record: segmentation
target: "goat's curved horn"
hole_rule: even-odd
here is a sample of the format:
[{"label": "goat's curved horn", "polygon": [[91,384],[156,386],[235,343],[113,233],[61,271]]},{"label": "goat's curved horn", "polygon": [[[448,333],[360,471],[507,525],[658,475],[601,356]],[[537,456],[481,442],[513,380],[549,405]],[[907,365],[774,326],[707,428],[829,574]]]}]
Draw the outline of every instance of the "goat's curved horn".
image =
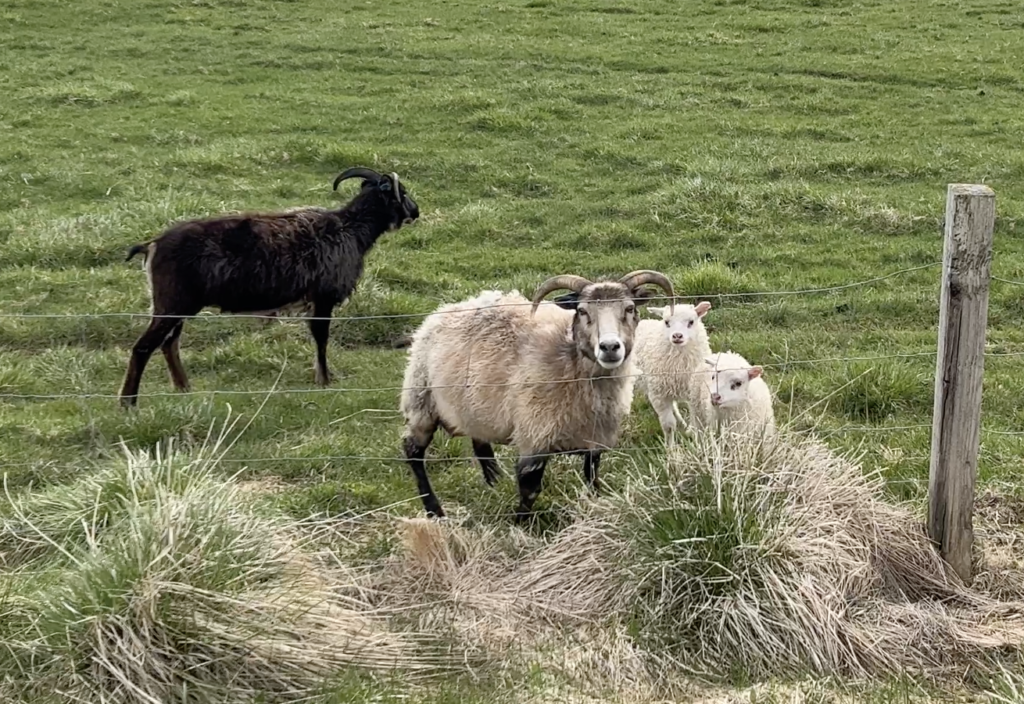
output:
[{"label": "goat's curved horn", "polygon": [[533,314],[545,296],[556,290],[567,289],[578,293],[583,288],[593,282],[583,277],[574,275],[563,275],[550,278],[538,286],[534,294],[532,302],[531,314]]},{"label": "goat's curved horn", "polygon": [[338,186],[341,181],[351,178],[359,177],[377,182],[382,178],[379,173],[371,169],[364,167],[352,167],[338,175],[333,184],[333,190],[337,190]]},{"label": "goat's curved horn", "polygon": [[674,313],[674,292],[673,287],[669,279],[663,274],[659,272],[650,270],[638,270],[628,274],[619,281],[631,290],[645,284],[653,284],[664,290],[669,298],[670,313]]}]

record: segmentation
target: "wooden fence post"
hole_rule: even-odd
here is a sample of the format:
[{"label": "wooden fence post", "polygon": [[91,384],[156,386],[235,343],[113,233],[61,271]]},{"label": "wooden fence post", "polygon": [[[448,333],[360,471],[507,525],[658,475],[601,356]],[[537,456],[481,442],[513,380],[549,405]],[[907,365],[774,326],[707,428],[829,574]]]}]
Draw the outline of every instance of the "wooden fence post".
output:
[{"label": "wooden fence post", "polygon": [[980,442],[980,426],[985,340],[995,213],[995,194],[988,186],[951,183],[948,187],[945,220],[945,235],[933,415],[929,487],[928,533],[943,558],[967,584],[972,581],[973,515],[974,493]]}]

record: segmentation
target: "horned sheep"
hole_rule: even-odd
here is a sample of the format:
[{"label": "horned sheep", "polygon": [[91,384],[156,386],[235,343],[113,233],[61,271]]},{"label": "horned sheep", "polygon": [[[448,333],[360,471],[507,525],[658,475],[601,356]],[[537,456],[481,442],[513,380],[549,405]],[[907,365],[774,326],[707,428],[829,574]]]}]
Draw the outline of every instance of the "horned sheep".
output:
[{"label": "horned sheep", "polygon": [[642,371],[636,388],[643,391],[657,414],[668,446],[673,446],[677,422],[681,418],[676,401],[684,400],[689,409],[690,428],[700,431],[712,421],[712,409],[704,377],[706,373],[704,361],[711,351],[703,318],[712,307],[710,302],[704,301],[696,305],[682,304],[675,306],[674,314],[669,308],[648,307],[648,312],[658,316],[658,320],[642,319],[637,326],[635,351],[636,363]]},{"label": "horned sheep", "polygon": [[144,252],[152,300],[152,318],[148,327],[134,345],[120,394],[122,405],[135,405],[144,368],[158,346],[164,354],[174,386],[179,390],[188,389],[188,380],[177,350],[184,321],[210,306],[225,312],[265,314],[290,307],[311,307],[310,330],[316,346],[315,369],[316,382],[323,387],[330,381],[326,350],[333,308],[351,296],[363,271],[364,258],[382,234],[417,220],[420,211],[395,173],[383,175],[369,168],[355,167],[342,172],[333,183],[334,191],[344,179],[362,178],[361,191],[337,211],[312,206],[275,213],[242,213],[175,223],[153,240],[131,247],[127,259]]},{"label": "horned sheep", "polygon": [[[617,444],[621,422],[629,411],[634,381],[633,350],[634,334],[639,318],[636,308],[654,295],[642,286],[652,283],[673,297],[671,281],[657,271],[635,271],[621,279],[592,282],[580,276],[556,276],[540,284],[530,302],[517,292],[488,291],[463,302],[439,308],[426,319],[412,337],[400,405],[405,421],[404,450],[428,516],[445,516],[430,484],[425,467],[425,454],[438,426],[453,436],[469,436],[486,482],[493,485],[499,473],[492,445],[513,443],[519,451],[516,474],[520,498],[515,517],[527,518],[539,493],[548,458],[555,453],[583,454],[583,474],[593,491],[598,488],[598,469],[602,451]],[[542,302],[547,295],[558,290],[571,291],[552,302]]]}]

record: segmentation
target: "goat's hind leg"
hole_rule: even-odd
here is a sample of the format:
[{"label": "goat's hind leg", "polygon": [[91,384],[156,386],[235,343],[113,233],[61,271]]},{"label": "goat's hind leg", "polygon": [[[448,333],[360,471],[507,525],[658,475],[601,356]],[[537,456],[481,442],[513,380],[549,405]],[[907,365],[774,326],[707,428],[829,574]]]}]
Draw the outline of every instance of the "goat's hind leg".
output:
[{"label": "goat's hind leg", "polygon": [[165,358],[173,385],[179,391],[189,391],[189,381],[179,356],[180,338],[183,327],[183,320],[179,320],[170,334],[163,343],[161,348]]},{"label": "goat's hind leg", "polygon": [[142,375],[147,364],[153,353],[166,342],[173,333],[175,326],[181,323],[180,318],[154,317],[146,330],[138,339],[133,347],[123,384],[119,395],[121,404],[127,407],[136,405]]},{"label": "goat's hind leg", "polygon": [[494,486],[501,473],[500,468],[495,458],[493,447],[490,443],[472,438],[472,444],[475,457],[479,463],[485,480],[488,485]]}]

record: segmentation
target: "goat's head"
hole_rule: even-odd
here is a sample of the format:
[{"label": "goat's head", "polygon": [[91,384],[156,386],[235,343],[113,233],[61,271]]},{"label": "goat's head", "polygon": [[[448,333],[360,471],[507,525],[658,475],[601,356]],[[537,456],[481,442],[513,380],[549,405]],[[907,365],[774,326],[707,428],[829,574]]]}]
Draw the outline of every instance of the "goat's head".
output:
[{"label": "goat's head", "polygon": [[592,282],[580,276],[566,275],[554,277],[541,284],[534,294],[532,312],[536,310],[545,296],[554,291],[568,289],[571,293],[555,298],[556,305],[575,312],[572,328],[572,335],[580,354],[609,370],[619,367],[628,357],[632,350],[635,330],[639,319],[637,307],[656,295],[643,285],[653,284],[661,288],[670,298],[674,296],[672,285],[668,278],[659,272],[642,270],[627,275],[618,281],[610,280]]},{"label": "goat's head", "polygon": [[381,174],[371,169],[363,167],[353,167],[340,174],[334,181],[333,187],[335,191],[343,180],[351,178],[363,178],[361,193],[375,193],[381,198],[388,211],[388,230],[395,230],[402,226],[414,222],[419,216],[418,206],[410,196],[396,173]]},{"label": "goat's head", "polygon": [[702,319],[713,305],[707,301],[701,301],[696,306],[687,304],[676,306],[674,312],[668,307],[649,307],[648,311],[662,319],[664,323],[666,339],[675,346],[683,347],[697,339],[702,325]]}]

